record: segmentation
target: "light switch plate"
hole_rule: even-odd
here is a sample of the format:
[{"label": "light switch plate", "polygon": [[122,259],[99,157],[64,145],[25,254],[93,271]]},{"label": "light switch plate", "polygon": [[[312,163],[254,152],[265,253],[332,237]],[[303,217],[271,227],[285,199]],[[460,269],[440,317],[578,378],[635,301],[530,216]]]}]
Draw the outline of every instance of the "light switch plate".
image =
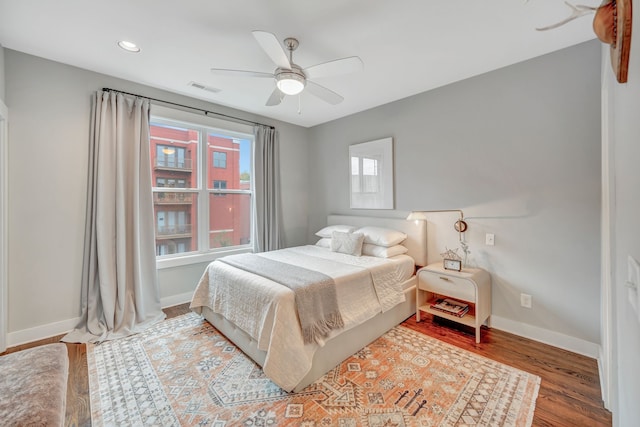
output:
[{"label": "light switch plate", "polygon": [[521,293],[521,306],[525,308],[532,308],[532,296],[528,294]]}]

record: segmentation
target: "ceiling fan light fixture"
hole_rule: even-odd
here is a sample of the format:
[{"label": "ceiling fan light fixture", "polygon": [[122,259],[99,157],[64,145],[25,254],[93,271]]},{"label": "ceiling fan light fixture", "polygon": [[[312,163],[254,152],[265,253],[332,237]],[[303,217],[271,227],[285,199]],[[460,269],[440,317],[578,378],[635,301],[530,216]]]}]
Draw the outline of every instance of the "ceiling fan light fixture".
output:
[{"label": "ceiling fan light fixture", "polygon": [[297,73],[290,71],[284,71],[277,74],[277,81],[276,85],[280,91],[287,95],[295,95],[300,93],[304,89],[306,82],[305,77]]}]

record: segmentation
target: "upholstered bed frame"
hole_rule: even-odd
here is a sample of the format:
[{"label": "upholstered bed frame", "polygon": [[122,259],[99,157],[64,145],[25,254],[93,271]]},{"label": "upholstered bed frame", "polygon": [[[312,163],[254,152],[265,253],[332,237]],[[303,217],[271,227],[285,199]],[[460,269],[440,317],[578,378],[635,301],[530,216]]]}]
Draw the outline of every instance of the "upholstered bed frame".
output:
[{"label": "upholstered bed frame", "polygon": [[[371,319],[328,340],[325,345],[317,350],[314,356],[312,368],[296,387],[293,391],[300,391],[350,356],[377,338],[415,313],[416,307],[416,277],[414,276],[404,283],[405,302],[401,303],[385,313],[381,313]],[[343,224],[357,226],[374,226],[390,228],[406,233],[408,237],[404,244],[409,250],[408,254],[414,258],[417,265],[422,266],[426,264],[427,255],[426,250],[426,221],[411,222],[403,219],[338,215],[329,215],[327,225]],[[246,354],[261,366],[265,363],[266,352],[258,349],[257,344],[249,335],[224,318],[207,307],[203,307],[202,314],[211,324],[233,342]]]}]

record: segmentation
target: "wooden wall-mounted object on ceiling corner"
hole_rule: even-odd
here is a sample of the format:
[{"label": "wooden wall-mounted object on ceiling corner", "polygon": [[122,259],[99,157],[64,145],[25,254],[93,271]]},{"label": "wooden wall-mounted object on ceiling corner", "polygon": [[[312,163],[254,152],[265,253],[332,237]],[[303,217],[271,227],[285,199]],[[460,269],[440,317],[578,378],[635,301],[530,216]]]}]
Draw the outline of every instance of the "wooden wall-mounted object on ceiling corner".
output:
[{"label": "wooden wall-mounted object on ceiling corner", "polygon": [[612,44],[610,48],[611,56],[611,63],[618,82],[626,84],[627,80],[632,30],[632,0],[615,0],[617,4],[616,6],[617,10],[617,32],[615,44]]},{"label": "wooden wall-mounted object on ceiling corner", "polygon": [[593,30],[599,40],[606,44],[610,44],[610,54],[611,64],[618,83],[626,83],[627,81],[629,59],[631,38],[632,18],[632,0],[605,0],[596,10],[593,22]]},{"label": "wooden wall-mounted object on ceiling corner", "polygon": [[600,41],[610,46],[610,54],[611,64],[618,83],[627,83],[632,27],[632,0],[604,0],[599,7],[595,7],[583,5],[574,5],[566,1],[564,2],[573,11],[569,17],[557,23],[541,28],[535,28],[539,31],[544,31],[556,28],[582,16],[595,12],[593,23],[593,30]]}]

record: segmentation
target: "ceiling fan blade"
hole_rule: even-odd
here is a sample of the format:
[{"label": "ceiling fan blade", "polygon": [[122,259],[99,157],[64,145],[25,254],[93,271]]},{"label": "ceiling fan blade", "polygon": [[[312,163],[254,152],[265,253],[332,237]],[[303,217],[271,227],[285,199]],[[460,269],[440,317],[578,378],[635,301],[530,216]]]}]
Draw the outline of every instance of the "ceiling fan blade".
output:
[{"label": "ceiling fan blade", "polygon": [[354,57],[349,57],[326,62],[309,67],[303,70],[308,79],[312,79],[329,76],[345,74],[359,72],[363,70],[363,62],[358,56],[352,56]]},{"label": "ceiling fan blade", "polygon": [[284,96],[280,90],[276,87],[268,99],[265,105],[268,106],[272,106],[279,105],[281,102]]},{"label": "ceiling fan blade", "polygon": [[291,65],[286,53],[282,46],[274,34],[268,32],[255,30],[252,33],[254,37],[265,52],[274,63],[280,68],[291,69]]},{"label": "ceiling fan blade", "polygon": [[249,71],[241,70],[225,69],[211,68],[211,72],[218,75],[238,76],[247,77],[272,78],[276,78],[273,73],[269,73]]},{"label": "ceiling fan blade", "polygon": [[336,105],[342,102],[345,99],[340,95],[323,86],[317,84],[311,81],[307,80],[307,83],[305,89],[309,91],[312,94],[326,102],[333,105]]}]

